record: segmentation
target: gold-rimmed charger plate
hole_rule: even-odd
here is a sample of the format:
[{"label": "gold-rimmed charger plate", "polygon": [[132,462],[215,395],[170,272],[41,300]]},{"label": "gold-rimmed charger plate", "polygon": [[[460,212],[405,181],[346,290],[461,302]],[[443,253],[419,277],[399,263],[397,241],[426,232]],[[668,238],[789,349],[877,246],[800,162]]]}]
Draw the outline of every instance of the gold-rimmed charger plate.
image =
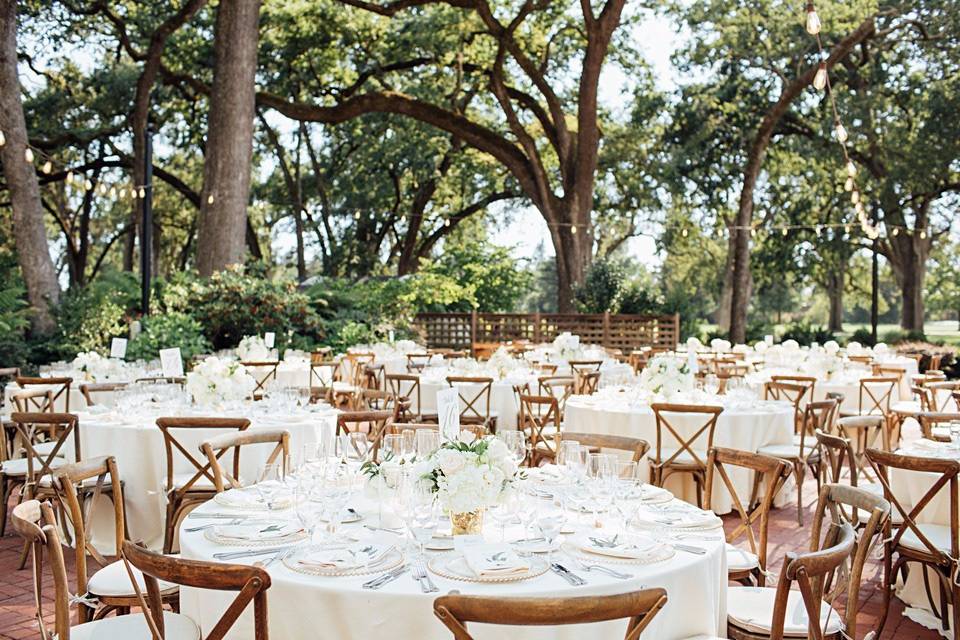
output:
[{"label": "gold-rimmed charger plate", "polygon": [[429,570],[439,576],[458,581],[482,583],[503,583],[520,581],[540,576],[548,571],[549,565],[545,558],[534,556],[526,558],[530,565],[530,569],[525,573],[502,576],[477,576],[467,564],[462,554],[456,552],[438,555],[429,560],[428,565]]},{"label": "gold-rimmed charger plate", "polygon": [[404,556],[399,549],[393,548],[377,562],[369,565],[360,566],[353,568],[322,567],[303,564],[298,560],[311,551],[308,547],[297,551],[283,558],[283,564],[288,568],[299,573],[327,577],[345,577],[366,575],[388,571],[396,568],[403,564]]}]

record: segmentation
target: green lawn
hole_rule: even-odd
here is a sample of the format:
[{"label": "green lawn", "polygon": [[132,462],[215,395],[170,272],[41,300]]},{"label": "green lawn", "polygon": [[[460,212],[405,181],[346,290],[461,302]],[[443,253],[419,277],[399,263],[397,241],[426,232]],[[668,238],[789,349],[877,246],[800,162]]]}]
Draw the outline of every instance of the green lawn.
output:
[{"label": "green lawn", "polygon": [[[943,341],[948,344],[960,347],[960,331],[956,320],[947,320],[945,321],[933,321],[925,323],[925,333],[928,339],[936,342]],[[841,336],[847,338],[860,327],[869,330],[869,324],[845,323]],[[878,334],[881,339],[888,332],[901,330],[898,324],[879,324],[878,329]],[[775,331],[777,335],[781,335],[788,325],[775,325]],[[702,331],[707,332],[715,329],[715,325],[701,325]]]}]

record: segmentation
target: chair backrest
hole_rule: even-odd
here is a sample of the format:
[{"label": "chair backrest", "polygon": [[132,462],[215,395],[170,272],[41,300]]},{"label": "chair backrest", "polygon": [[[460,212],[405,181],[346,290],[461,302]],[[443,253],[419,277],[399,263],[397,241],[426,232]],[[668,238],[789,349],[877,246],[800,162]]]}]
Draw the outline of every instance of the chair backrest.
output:
[{"label": "chair backrest", "polygon": [[876,377],[889,377],[896,378],[898,384],[902,380],[906,373],[905,367],[896,365],[887,365],[876,363],[872,364],[872,374]]},{"label": "chair backrest", "polygon": [[954,391],[960,390],[960,381],[952,380],[954,381],[948,381],[928,382],[923,386],[930,391],[933,404],[931,410],[939,412],[944,412],[952,403],[952,395]]},{"label": "chair backrest", "polygon": [[[105,487],[109,487],[114,513],[114,523],[115,555],[119,556],[122,551],[122,543],[126,536],[124,500],[122,490],[122,485],[114,456],[105,456],[62,466],[54,470],[54,485],[58,498],[65,508],[65,512],[73,531],[76,559],[77,593],[86,593],[88,576],[87,563],[87,555],[92,556],[100,567],[106,566],[108,562],[90,541],[91,511],[95,506]],[[96,477],[93,493],[86,496],[81,495],[84,481]]]},{"label": "chair backrest", "polygon": [[[198,459],[193,453],[194,447],[185,445],[177,438],[178,432],[202,430],[223,430],[241,432],[249,428],[250,423],[248,419],[204,417],[164,417],[156,419],[156,423],[163,436],[166,456],[167,483],[166,491],[169,496],[171,493],[184,494],[190,491],[197,483],[205,478],[213,485],[215,480],[209,460]],[[187,481],[178,487],[174,487],[174,451],[178,451],[191,465],[193,474]],[[233,458],[233,477],[239,475],[239,451],[235,451]],[[226,452],[225,448],[218,454],[218,458]]]},{"label": "chair backrest", "polygon": [[374,353],[370,352],[345,353],[344,359],[348,366],[349,384],[355,387],[362,387],[365,379],[365,367],[374,363],[376,357]]},{"label": "chair backrest", "polygon": [[366,433],[371,448],[373,461],[377,461],[380,446],[384,437],[393,422],[394,414],[393,410],[383,411],[371,411],[342,411],[337,416],[336,435],[355,433]]},{"label": "chair backrest", "polygon": [[[712,447],[708,453],[705,489],[705,509],[711,509],[712,495],[716,475],[720,477],[733,502],[734,509],[740,520],[739,524],[726,534],[726,541],[732,544],[745,534],[751,551],[757,556],[760,572],[758,576],[758,586],[764,586],[767,563],[767,547],[769,514],[776,497],[791,473],[791,469],[785,461],[777,458],[750,452],[726,448]],[[756,484],[765,483],[763,496],[755,506],[750,505],[744,506],[727,471],[730,467],[742,469],[756,474]],[[759,535],[753,530],[756,523]]]},{"label": "chair backrest", "polygon": [[[561,429],[561,419],[559,405],[557,399],[551,396],[520,395],[520,420],[517,427],[526,433],[527,438],[534,453],[538,452],[538,444],[543,444],[539,449],[539,453],[552,457],[556,456]],[[551,430],[555,433],[547,433]]]},{"label": "chair backrest", "polygon": [[849,355],[848,359],[850,362],[870,365],[873,361],[873,356],[867,355]]},{"label": "chair backrest", "polygon": [[[25,484],[28,495],[32,495],[36,484],[44,475],[52,475],[53,464],[68,441],[72,441],[74,461],[81,460],[79,421],[77,415],[66,413],[25,413],[17,412],[12,414],[10,419],[21,438],[27,464]],[[54,443],[53,447],[41,454],[36,448],[41,434]]]},{"label": "chair backrest", "polygon": [[[70,619],[70,590],[63,552],[53,511],[49,503],[41,503],[36,500],[27,500],[14,507],[11,517],[11,522],[15,531],[30,546],[32,559],[33,587],[36,605],[35,614],[42,640],[69,640],[71,624]],[[42,611],[44,577],[43,564],[44,551],[50,564],[54,587],[55,618],[53,633],[48,628]]]},{"label": "chair backrest", "polygon": [[[866,456],[883,486],[884,496],[902,518],[902,523],[894,533],[889,542],[891,550],[896,548],[907,531],[911,531],[924,547],[923,551],[934,558],[938,564],[951,564],[960,561],[960,544],[957,537],[960,532],[960,508],[958,508],[958,474],[960,474],[960,460],[905,455],[882,451],[871,448],[866,451]],[[917,517],[930,502],[945,488],[948,492],[950,507],[950,555],[946,554],[920,530],[916,521]],[[888,469],[897,469],[907,472],[925,472],[940,475],[918,500],[913,501],[913,507],[908,509],[891,489]]]},{"label": "chair backrest", "polygon": [[[460,411],[460,420],[480,420],[487,421],[490,417],[490,401],[493,378],[486,377],[449,376],[445,379],[449,386],[457,389],[459,400],[463,405]],[[479,390],[473,391],[470,386],[479,385]]]},{"label": "chair backrest", "polygon": [[567,362],[574,375],[583,375],[592,372],[599,372],[602,365],[602,360],[572,360]]},{"label": "chair backrest", "polygon": [[578,395],[592,395],[598,391],[601,374],[599,371],[590,371],[583,373],[577,372],[575,378],[575,393]]},{"label": "chair backrest", "polygon": [[898,389],[899,379],[895,377],[868,377],[860,379],[859,388],[859,409],[861,415],[886,415],[890,413],[890,407],[894,391]]},{"label": "chair backrest", "polygon": [[135,379],[135,383],[144,384],[176,384],[181,386],[185,385],[186,377],[182,376],[149,376]]},{"label": "chair backrest", "polygon": [[37,389],[19,391],[11,393],[11,398],[14,411],[25,413],[48,413],[54,411],[54,395],[52,390],[46,390]]},{"label": "chair backrest", "polygon": [[422,415],[422,404],[420,376],[416,374],[409,373],[407,374],[386,374],[385,378],[387,390],[391,392],[399,401],[404,400],[408,402],[408,408],[412,408],[415,402],[416,410],[415,415],[419,416]]},{"label": "chair backrest", "polygon": [[856,638],[857,613],[859,609],[860,588],[864,566],[874,545],[888,537],[890,529],[890,503],[883,497],[863,489],[839,484],[825,484],[821,488],[812,526],[810,548],[814,550],[820,548],[820,539],[825,523],[828,528],[826,533],[828,537],[845,523],[860,529],[859,539],[851,560],[848,578],[845,584],[839,581],[835,586],[828,580],[824,582],[825,598],[832,602],[845,590],[847,595],[844,614],[844,637]]},{"label": "chair backrest", "polygon": [[815,432],[819,430],[830,434],[833,430],[834,422],[839,409],[839,403],[833,399],[809,402],[804,409],[800,432],[801,452],[813,445]]},{"label": "chair backrest", "polygon": [[938,434],[934,432],[934,428],[942,424],[948,423],[956,421],[960,421],[960,413],[938,412],[920,412],[916,417],[921,429],[922,436],[927,439],[936,441],[949,442],[950,438],[949,434]]},{"label": "chair backrest", "polygon": [[764,399],[769,399],[790,402],[794,408],[794,422],[796,430],[800,432],[803,422],[803,415],[806,405],[812,397],[813,385],[803,384],[778,380],[774,379],[764,385]]},{"label": "chair backrest", "polygon": [[374,410],[391,411],[396,413],[397,401],[397,396],[389,390],[383,390],[376,388],[364,388],[357,395],[359,402],[359,409],[366,410]]},{"label": "chair backrest", "polygon": [[200,449],[206,457],[213,474],[215,489],[219,493],[231,488],[238,488],[242,486],[235,473],[224,470],[220,462],[221,456],[229,449],[234,449],[233,456],[234,461],[239,460],[240,448],[244,446],[259,444],[275,444],[264,464],[271,464],[278,463],[278,458],[285,474],[289,469],[289,462],[290,432],[282,429],[257,429],[225,433],[208,439],[201,444]]},{"label": "chair backrest", "polygon": [[[254,640],[268,640],[267,591],[272,583],[269,574],[261,567],[191,560],[154,553],[130,541],[125,541],[123,548],[123,557],[149,628],[154,637],[163,639],[163,604],[158,580],[193,588],[237,592],[236,596],[207,634],[206,640],[221,640],[233,626],[252,600],[254,607]],[[142,593],[133,577],[131,565],[142,572],[146,588],[146,594]]]},{"label": "chair backrest", "polygon": [[884,420],[883,416],[869,415],[863,416],[851,416],[840,418],[837,422],[838,434],[849,439],[855,453],[860,459],[866,449],[872,446],[882,434]]},{"label": "chair backrest", "polygon": [[428,353],[408,353],[406,356],[406,368],[409,373],[420,373],[428,366],[432,356]]},{"label": "chair backrest", "polygon": [[434,602],[434,613],[451,631],[455,640],[474,640],[467,629],[469,622],[518,626],[546,626],[582,624],[621,619],[629,619],[624,640],[636,640],[667,601],[667,591],[661,587],[613,595],[559,598],[505,598],[493,596],[476,596],[453,593],[437,598]]},{"label": "chair backrest", "polygon": [[861,472],[855,452],[849,438],[839,435],[829,434],[819,430],[815,434],[818,443],[821,459],[825,463],[823,467],[828,482],[835,483],[841,483],[845,464],[849,470],[849,482],[851,486],[858,486],[860,479]]},{"label": "chair backrest", "polygon": [[534,366],[534,371],[545,374],[549,376],[555,375],[558,369],[558,365],[553,363],[536,363]]},{"label": "chair backrest", "polygon": [[56,403],[62,396],[64,400],[64,413],[70,412],[70,388],[73,381],[72,377],[36,377],[16,376],[16,382],[22,389],[29,389],[29,387],[44,386],[50,386],[53,393],[53,402]]},{"label": "chair backrest", "polygon": [[[707,453],[713,446],[714,433],[719,416],[723,412],[723,408],[718,406],[663,403],[655,403],[650,406],[655,414],[657,435],[655,449],[655,463],[662,466],[676,461],[685,451],[691,456],[698,466],[705,468]],[[692,426],[675,424],[671,419],[676,420],[676,416],[699,416],[703,421]],[[664,449],[674,449],[673,445],[677,445],[670,457],[664,458]],[[684,432],[692,432],[690,436],[683,435]],[[703,446],[697,447],[704,439]]]},{"label": "chair backrest", "polygon": [[[639,462],[649,449],[649,444],[645,439],[618,435],[575,432],[557,431],[558,441],[572,440],[578,442],[584,447],[600,449],[610,449],[628,452],[632,455],[632,462]],[[559,441],[556,446],[559,451]]]},{"label": "chair backrest", "polygon": [[810,376],[796,375],[781,374],[771,376],[771,381],[775,382],[807,386],[808,390],[802,399],[801,403],[812,400],[815,396],[815,385],[817,381],[816,377]]},{"label": "chair backrest", "polygon": [[369,364],[364,367],[363,387],[369,389],[384,390],[386,387],[385,381],[386,369],[384,364]]},{"label": "chair backrest", "polygon": [[316,352],[311,355],[311,360],[309,378],[309,384],[311,396],[314,400],[324,399],[329,400],[332,393],[332,389],[334,382],[338,380],[340,369],[340,361],[325,359],[322,354]]},{"label": "chair backrest", "polygon": [[853,527],[848,523],[842,523],[823,539],[824,545],[819,549],[801,553],[787,552],[777,585],[771,622],[770,640],[783,640],[789,594],[794,581],[798,584],[808,621],[808,630],[807,637],[811,640],[823,640],[824,634],[820,627],[821,605],[826,592],[823,586],[850,557],[857,539]]},{"label": "chair backrest", "polygon": [[127,386],[127,383],[82,383],[79,387],[80,391],[89,407],[97,404],[93,397],[97,394],[114,393],[123,389]]},{"label": "chair backrest", "polygon": [[564,411],[566,402],[574,392],[574,388],[575,382],[573,377],[569,376],[563,376],[550,375],[537,377],[537,395],[544,396],[552,396],[557,398],[561,413]]},{"label": "chair backrest", "polygon": [[266,391],[266,386],[270,381],[276,380],[278,368],[280,363],[278,359],[275,361],[242,361],[240,364],[246,369],[248,374],[255,380],[255,387],[252,392],[253,399],[260,399]]}]

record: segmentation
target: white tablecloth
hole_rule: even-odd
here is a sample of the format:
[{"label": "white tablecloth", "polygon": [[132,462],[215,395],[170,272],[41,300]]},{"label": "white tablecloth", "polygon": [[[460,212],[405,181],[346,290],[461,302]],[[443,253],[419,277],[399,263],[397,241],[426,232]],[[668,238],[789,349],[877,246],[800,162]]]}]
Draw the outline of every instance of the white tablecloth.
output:
[{"label": "white tablecloth", "polygon": [[[619,435],[643,438],[650,444],[651,452],[656,448],[656,419],[649,406],[631,407],[627,399],[619,400],[600,396],[573,396],[567,401],[564,431]],[[765,445],[790,444],[794,433],[793,408],[787,403],[757,401],[754,408],[729,409],[720,414],[715,430],[714,445],[754,452]],[[667,479],[666,488],[689,502],[696,502],[696,489],[689,474],[675,474]],[[732,501],[722,482],[718,481],[714,486],[711,506],[716,513],[727,513],[733,509]],[[748,472],[738,469],[730,469],[730,476],[741,499],[746,501],[752,489],[752,477]],[[681,435],[692,436],[705,420],[700,416],[678,417],[670,420],[680,431],[681,425],[688,424],[692,430]],[[664,431],[663,448],[674,448],[678,446],[670,434]],[[787,495],[788,488],[784,488],[780,496]]]},{"label": "white tablecloth", "polygon": [[[505,584],[481,584],[450,580],[430,573],[440,593],[424,595],[409,573],[378,590],[363,590],[360,585],[372,576],[344,577],[321,577],[297,573],[277,562],[268,567],[272,584],[268,592],[269,628],[271,637],[286,640],[310,640],[321,637],[343,640],[366,640],[379,637],[424,640],[450,640],[450,632],[432,613],[433,598],[455,589],[465,594],[544,597],[600,595],[625,592],[647,587],[664,587],[670,599],[641,637],[651,640],[674,640],[702,634],[721,637],[725,632],[727,579],[726,558],[723,542],[696,541],[695,545],[707,548],[706,556],[680,552],[666,561],[645,565],[616,565],[616,569],[635,574],[631,580],[617,580],[597,572],[574,571],[589,582],[586,586],[572,587],[550,571],[534,579]],[[562,627],[498,627],[470,624],[471,633],[478,639],[509,638],[513,640],[586,640],[616,638],[623,636],[626,620],[599,624]],[[206,634],[234,595],[185,588],[181,589],[181,611],[198,621]],[[181,554],[190,559],[211,559],[214,552],[229,549],[207,540],[202,533],[181,533]],[[253,638],[251,606],[226,637],[232,640]],[[198,509],[223,512],[223,506],[208,503]],[[360,504],[361,513],[374,514],[373,505]],[[256,557],[239,562],[256,562]],[[491,539],[497,540],[499,533],[493,533]]]},{"label": "white tablecloth", "polygon": [[[166,475],[166,459],[162,433],[156,425],[156,418],[163,416],[190,415],[194,416],[211,415],[225,417],[224,412],[193,410],[189,412],[158,409],[134,416],[126,416],[115,413],[79,413],[81,451],[83,459],[109,455],[116,458],[121,477],[124,482],[128,525],[131,539],[144,541],[150,547],[158,547],[162,545],[166,504],[163,491]],[[335,413],[328,411],[321,413],[300,412],[295,415],[265,415],[260,408],[251,404],[248,412],[228,417],[246,417],[252,419],[250,429],[267,428],[283,428],[291,433],[291,455],[300,450],[303,445],[319,442],[325,429],[331,434],[335,428]],[[94,510],[94,540],[99,549],[108,549],[113,547],[113,515],[109,502],[104,499]],[[274,444],[244,446],[241,456],[241,472],[254,473],[272,451]],[[178,430],[174,435],[200,459],[199,445],[206,439],[225,431],[197,429],[192,431]],[[178,451],[174,450],[175,473],[193,472],[194,468]],[[231,465],[232,452],[223,457]]]}]

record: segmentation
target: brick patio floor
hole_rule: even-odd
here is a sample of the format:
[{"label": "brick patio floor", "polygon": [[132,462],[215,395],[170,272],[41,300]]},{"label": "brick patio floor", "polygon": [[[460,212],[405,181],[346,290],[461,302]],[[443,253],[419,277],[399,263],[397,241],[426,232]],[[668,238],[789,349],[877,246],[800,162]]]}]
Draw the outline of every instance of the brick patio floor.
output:
[{"label": "brick patio floor", "polygon": [[[30,569],[22,571],[16,569],[20,551],[20,541],[8,527],[7,535],[0,539],[0,639],[16,640],[40,637],[35,619]],[[809,530],[798,525],[796,521],[796,511],[792,504],[787,507],[775,510],[771,519],[769,555],[771,559],[769,566],[772,571],[779,572],[785,551],[805,549],[809,539]],[[860,639],[872,627],[879,615],[882,597],[879,585],[879,564],[872,562],[866,566],[861,594],[861,612],[858,618]],[[942,638],[939,634],[913,622],[902,615],[903,605],[894,597],[882,638],[887,639],[905,640]],[[807,510],[805,523],[809,526],[816,497],[816,487],[812,480],[808,480],[804,492]],[[44,580],[45,610],[48,619],[52,619],[52,582],[48,573]],[[73,555],[69,552],[66,557],[72,580]],[[728,518],[728,527],[732,521]]]}]

